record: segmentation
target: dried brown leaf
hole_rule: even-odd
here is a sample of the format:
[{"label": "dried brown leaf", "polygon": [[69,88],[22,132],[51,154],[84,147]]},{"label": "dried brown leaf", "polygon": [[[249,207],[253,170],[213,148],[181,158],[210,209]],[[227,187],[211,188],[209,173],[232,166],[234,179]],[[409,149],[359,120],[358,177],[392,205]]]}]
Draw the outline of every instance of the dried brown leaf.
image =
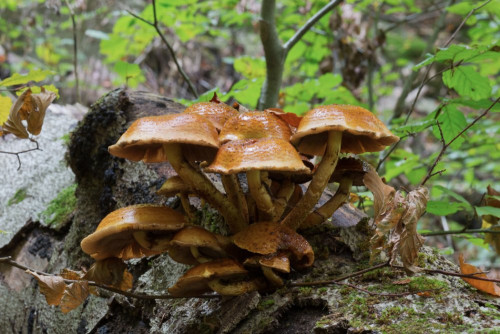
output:
[{"label": "dried brown leaf", "polygon": [[65,268],[61,270],[60,276],[64,278],[64,279],[73,280],[81,280],[85,273],[80,271],[76,271],[69,269]]},{"label": "dried brown leaf", "polygon": [[27,273],[33,275],[38,282],[40,292],[45,296],[46,300],[49,305],[59,305],[60,301],[63,296],[64,292],[66,286],[62,277],[58,276],[52,276],[40,275],[27,269]]},{"label": "dried brown leaf", "polygon": [[56,97],[55,93],[50,91],[46,91],[42,86],[41,93],[35,94],[31,94],[36,107],[32,109],[27,118],[27,130],[34,135],[40,134],[46,112],[46,110],[48,107]]},{"label": "dried brown leaf", "polygon": [[284,121],[290,126],[294,128],[298,127],[302,117],[294,113],[285,112],[284,110],[277,108],[269,108],[264,111],[266,111],[272,113],[280,118]]},{"label": "dried brown leaf", "polygon": [[217,103],[221,103],[221,102],[216,92],[214,92],[214,94],[212,98],[209,102]]},{"label": "dried brown leaf", "polygon": [[95,282],[100,284],[109,285],[118,288],[122,290],[128,290],[132,288],[132,275],[127,271],[126,264],[121,260],[117,258],[108,258],[103,260],[97,261],[95,262],[84,276],[84,279]]},{"label": "dried brown leaf", "polygon": [[2,127],[4,132],[12,133],[19,138],[28,138],[29,135],[25,127],[22,122],[22,115],[20,111],[23,107],[26,99],[30,99],[31,94],[31,90],[29,88],[19,96],[15,103],[11,107],[7,121],[3,123]]},{"label": "dried brown leaf", "polygon": [[64,293],[60,302],[61,312],[66,313],[76,308],[85,301],[89,294],[89,286],[87,281],[80,281],[69,284],[64,291]]},{"label": "dried brown leaf", "polygon": [[[500,297],[500,287],[493,282],[483,281],[470,278],[466,278],[462,277],[462,279],[474,287],[481,291],[485,292],[494,296]],[[466,274],[474,274],[482,271],[478,269],[478,268],[472,265],[465,263],[463,256],[463,254],[459,254],[459,261],[460,265],[461,273]],[[487,274],[481,273],[473,276],[483,278],[487,278]]]},{"label": "dried brown leaf", "polygon": [[373,193],[374,197],[374,217],[379,216],[381,209],[386,206],[386,203],[392,200],[396,192],[394,188],[390,186],[386,185],[374,169],[370,167],[370,169],[364,176],[363,181],[366,187]]}]

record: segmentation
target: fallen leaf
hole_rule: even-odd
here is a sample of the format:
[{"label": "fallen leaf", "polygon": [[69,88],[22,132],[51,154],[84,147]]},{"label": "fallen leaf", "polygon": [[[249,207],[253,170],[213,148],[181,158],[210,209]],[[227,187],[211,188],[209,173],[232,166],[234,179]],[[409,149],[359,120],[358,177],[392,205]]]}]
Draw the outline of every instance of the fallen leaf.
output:
[{"label": "fallen leaf", "polygon": [[132,275],[127,271],[126,264],[121,260],[117,258],[107,258],[107,259],[96,261],[86,273],[83,278],[90,281],[93,281],[100,284],[109,285],[118,288],[122,290],[128,290],[132,288]]},{"label": "fallen leaf", "polygon": [[283,120],[289,125],[294,128],[298,127],[302,117],[294,113],[285,112],[284,110],[277,108],[267,108],[269,109],[265,109],[265,111],[272,113],[277,116]]},{"label": "fallen leaf", "polygon": [[20,95],[16,101],[12,106],[9,112],[8,119],[2,125],[3,131],[13,134],[19,138],[28,138],[29,135],[26,129],[22,123],[22,117],[19,111],[24,105],[25,99],[31,95],[31,90],[27,89],[24,93]]},{"label": "fallen leaf", "polygon": [[[492,295],[500,297],[500,287],[493,282],[485,281],[462,277],[462,279],[471,285],[479,290],[487,293]],[[468,264],[464,262],[463,254],[459,254],[459,260],[461,272],[463,274],[474,274],[479,272],[481,274],[473,275],[481,278],[488,278],[486,274],[481,272],[478,268],[472,265]]]},{"label": "fallen leaf", "polygon": [[80,271],[76,271],[69,269],[65,268],[61,270],[60,276],[64,278],[64,279],[73,280],[81,280],[85,273]]},{"label": "fallen leaf", "polygon": [[61,299],[60,305],[62,313],[67,313],[72,310],[76,308],[85,301],[89,294],[89,287],[87,281],[79,281],[70,284],[67,286]]},{"label": "fallen leaf", "polygon": [[55,276],[40,275],[27,269],[27,273],[32,275],[37,280],[40,292],[45,296],[46,300],[49,305],[59,305],[60,301],[63,296],[66,286],[62,277],[54,275]]},{"label": "fallen leaf", "polygon": [[212,98],[209,102],[220,103],[221,103],[221,102],[215,91],[214,94]]},{"label": "fallen leaf", "polygon": [[392,282],[392,284],[399,285],[405,285],[410,283],[411,282],[411,278],[406,278],[408,279],[404,279]]}]

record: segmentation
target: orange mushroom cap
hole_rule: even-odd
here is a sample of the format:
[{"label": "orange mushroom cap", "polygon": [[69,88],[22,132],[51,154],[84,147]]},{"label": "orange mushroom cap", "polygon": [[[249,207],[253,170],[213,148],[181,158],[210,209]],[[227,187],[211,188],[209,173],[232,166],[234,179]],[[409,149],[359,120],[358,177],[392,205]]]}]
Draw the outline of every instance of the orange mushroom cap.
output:
[{"label": "orange mushroom cap", "polygon": [[291,229],[281,224],[273,222],[259,222],[250,225],[244,230],[239,232],[232,237],[233,242],[238,247],[253,253],[264,255],[269,255],[281,252],[287,252],[291,254],[293,264],[298,268],[308,267],[312,265],[314,261],[314,253],[310,245],[305,238]]},{"label": "orange mushroom cap", "polygon": [[251,111],[242,113],[237,116],[228,120],[220,132],[219,139],[221,143],[225,143],[229,141],[246,139],[269,138],[269,137],[280,138],[289,142],[292,133],[287,123],[272,113],[264,111]]},{"label": "orange mushroom cap", "polygon": [[366,152],[375,152],[383,150],[385,147],[399,141],[399,138],[391,133],[381,120],[368,110],[358,106],[332,104],[318,107],[309,111],[302,119],[296,132],[291,139],[292,143],[296,145],[301,153],[315,155],[322,155],[326,146],[327,131],[339,131],[343,132],[342,139],[341,152],[348,152],[358,154]]},{"label": "orange mushroom cap", "polygon": [[204,157],[207,161],[207,155],[213,157],[219,145],[218,138],[218,132],[212,123],[202,116],[191,113],[182,113],[157,116],[153,116],[141,118],[132,123],[132,124],[120,138],[117,143],[109,147],[109,151],[112,155],[134,161],[155,162],[159,162],[168,161],[162,145],[168,143],[175,143],[183,145],[183,150],[186,155],[201,157],[201,154],[205,153]]},{"label": "orange mushroom cap", "polygon": [[212,164],[205,168],[206,172],[229,174],[252,170],[258,170],[275,171],[299,173],[310,173],[310,169],[304,165],[300,156],[293,146],[289,142],[282,139],[274,138],[263,138],[257,139],[237,140],[228,142],[220,147]]},{"label": "orange mushroom cap", "polygon": [[238,115],[238,111],[232,107],[224,103],[206,102],[200,102],[192,105],[188,107],[184,110],[184,113],[192,113],[200,115],[206,118],[211,121],[218,131],[220,131],[228,120]]},{"label": "orange mushroom cap", "polygon": [[162,252],[145,248],[138,243],[134,237],[134,232],[148,232],[151,239],[151,243],[154,244],[154,237],[169,238],[173,237],[174,233],[184,227],[185,223],[185,217],[180,213],[168,207],[145,204],[133,205],[116,210],[107,215],[100,223],[95,232],[84,238],[81,242],[81,246],[83,251],[98,260],[113,257],[124,259],[128,259],[158,254]]}]

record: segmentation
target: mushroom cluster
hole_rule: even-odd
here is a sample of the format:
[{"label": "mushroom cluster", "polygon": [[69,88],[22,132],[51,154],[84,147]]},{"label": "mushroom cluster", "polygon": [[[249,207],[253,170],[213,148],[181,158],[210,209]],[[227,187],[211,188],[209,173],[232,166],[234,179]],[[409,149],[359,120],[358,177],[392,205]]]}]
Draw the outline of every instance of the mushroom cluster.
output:
[{"label": "mushroom cluster", "polygon": [[[178,174],[165,182],[158,193],[165,196],[179,196],[184,214],[170,208],[146,204],[126,207],[112,212],[103,219],[94,233],[84,238],[81,244],[83,251],[98,261],[113,257],[124,260],[167,252],[174,261],[192,266],[168,291],[174,296],[191,296],[213,291],[225,295],[238,295],[249,291],[271,289],[284,285],[283,277],[293,269],[310,267],[314,261],[314,253],[307,240],[298,233],[298,229],[314,226],[325,221],[348,199],[352,185],[360,185],[367,168],[366,164],[354,156],[339,158],[340,153],[355,154],[378,151],[399,140],[369,111],[361,107],[345,105],[326,105],[310,110],[298,123],[289,121],[288,114],[274,110],[241,112],[219,101],[195,103],[179,114],[146,117],[136,120],[109,150],[112,155],[134,161],[155,162],[169,162]],[[193,195],[208,203],[222,215],[229,231],[229,236],[213,233],[196,224],[193,206],[189,200]],[[336,193],[322,206],[316,207],[320,197],[328,183],[339,183]],[[206,173],[218,173],[224,189],[218,189]],[[321,160],[316,167],[311,161],[314,156]]]}]

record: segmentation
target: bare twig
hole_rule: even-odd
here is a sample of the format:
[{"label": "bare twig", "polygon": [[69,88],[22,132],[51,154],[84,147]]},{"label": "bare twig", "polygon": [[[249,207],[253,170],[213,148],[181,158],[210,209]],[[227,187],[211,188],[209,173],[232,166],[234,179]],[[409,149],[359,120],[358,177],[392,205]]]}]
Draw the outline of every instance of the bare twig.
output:
[{"label": "bare twig", "polygon": [[432,165],[428,170],[427,174],[421,183],[421,186],[425,185],[426,182],[432,177],[434,169],[438,163],[449,146],[457,139],[461,136],[469,129],[474,125],[482,118],[500,101],[500,96],[482,113],[478,116],[467,126],[461,131],[453,138],[446,144],[443,135],[442,130],[438,121],[438,127],[440,131],[441,141],[443,145],[442,146],[441,150]]},{"label": "bare twig", "polygon": [[[127,292],[111,286],[105,285],[92,281],[86,281],[89,285],[129,297],[133,298],[150,300],[155,299],[174,299],[187,298],[183,297],[173,296],[169,294],[162,294],[154,295],[139,293]],[[15,261],[10,258],[12,257],[0,257],[0,263],[4,263],[20,269],[26,271],[28,270],[43,276],[60,276],[56,274],[51,274],[40,271],[34,270]],[[207,295],[190,296],[190,298],[221,298],[221,296],[216,294],[211,294]],[[76,283],[81,282],[78,280],[63,279],[66,284]]]},{"label": "bare twig", "polygon": [[74,11],[73,10],[68,1],[69,0],[65,0],[66,5],[68,8],[70,12],[70,16],[72,21],[73,43],[73,65],[74,69],[75,79],[76,99],[79,103],[81,99],[79,87],[78,61],[78,54],[77,33],[77,29]]},{"label": "bare twig", "polygon": [[18,166],[17,170],[20,170],[22,163],[21,164],[20,154],[22,154],[38,150],[42,150],[39,147],[39,143],[35,140],[31,138],[29,140],[35,143],[37,147],[30,149],[17,152],[0,151],[0,154],[4,154],[15,155],[17,158],[18,162]]},{"label": "bare twig", "polygon": [[430,289],[417,291],[410,291],[398,293],[379,293],[368,290],[357,286],[353,284],[337,282],[332,283],[334,284],[343,286],[347,286],[353,289],[355,289],[370,295],[384,297],[402,297],[410,295],[421,294],[429,292],[436,292],[441,290],[445,288]]},{"label": "bare twig", "polygon": [[[468,278],[478,280],[491,282],[500,283],[500,279],[478,277],[475,275],[482,274],[480,273],[464,274],[460,273],[452,272],[436,269],[427,269],[423,268],[423,272],[430,274],[439,274],[464,278]],[[404,269],[404,267],[402,266],[391,266],[394,268],[400,269]]]},{"label": "bare twig", "polygon": [[183,69],[178,60],[172,46],[168,41],[165,36],[160,29],[159,24],[157,17],[156,4],[156,0],[152,0],[153,10],[154,22],[151,22],[128,10],[127,11],[129,14],[141,21],[153,27],[162,41],[169,51],[176,66],[179,72],[184,79],[188,85],[193,95],[197,98],[199,97],[198,92],[186,73]]}]

